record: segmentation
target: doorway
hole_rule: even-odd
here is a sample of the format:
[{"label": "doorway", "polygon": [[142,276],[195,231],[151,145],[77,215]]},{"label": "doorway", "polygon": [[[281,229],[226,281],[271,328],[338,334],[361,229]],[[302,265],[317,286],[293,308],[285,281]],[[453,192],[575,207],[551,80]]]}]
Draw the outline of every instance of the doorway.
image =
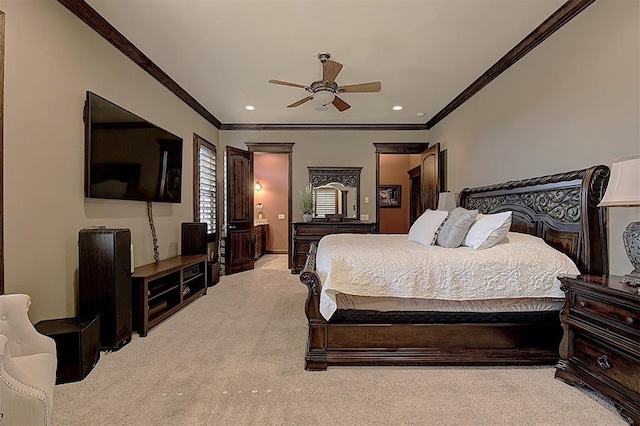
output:
[{"label": "doorway", "polygon": [[[411,212],[416,210],[416,206],[420,206],[420,192],[412,192],[412,182],[409,172],[420,168],[420,154],[379,154],[380,163],[379,178],[380,185],[378,190],[380,206],[378,220],[380,233],[407,233],[411,225]],[[389,191],[396,191],[400,192],[393,195],[393,201],[387,201]]]},{"label": "doorway", "polygon": [[[423,143],[374,143],[376,154],[376,213],[380,233],[407,233],[413,223],[426,208],[435,209],[445,170],[443,162],[445,158],[440,151],[439,142],[429,147],[429,143]],[[388,202],[389,190],[395,197],[392,202]]]},{"label": "doorway", "polygon": [[[292,209],[292,151],[293,143],[254,143],[246,142],[248,149],[254,155],[253,172],[255,184],[254,189],[254,202],[255,206],[254,219],[260,238],[256,237],[256,259],[263,254],[289,254],[291,245],[290,228]],[[258,244],[263,244],[259,248]]]}]

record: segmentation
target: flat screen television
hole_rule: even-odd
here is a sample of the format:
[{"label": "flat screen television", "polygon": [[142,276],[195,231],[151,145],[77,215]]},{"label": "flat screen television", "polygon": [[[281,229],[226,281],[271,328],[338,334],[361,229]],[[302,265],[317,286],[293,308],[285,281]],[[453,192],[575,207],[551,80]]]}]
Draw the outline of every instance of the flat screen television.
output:
[{"label": "flat screen television", "polygon": [[143,119],[91,92],[87,91],[84,115],[85,127],[85,196],[89,198],[118,199],[178,203],[181,202],[182,150],[183,139]]}]

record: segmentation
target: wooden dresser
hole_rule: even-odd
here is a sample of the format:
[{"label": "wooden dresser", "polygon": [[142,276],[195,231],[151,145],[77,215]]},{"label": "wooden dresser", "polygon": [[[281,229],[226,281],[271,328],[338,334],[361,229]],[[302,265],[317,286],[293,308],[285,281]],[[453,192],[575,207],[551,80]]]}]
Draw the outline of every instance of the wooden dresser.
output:
[{"label": "wooden dresser", "polygon": [[292,249],[290,254],[289,265],[292,273],[296,274],[303,270],[311,242],[319,242],[322,237],[326,235],[340,233],[350,233],[365,234],[377,232],[377,224],[372,222],[348,221],[343,222],[293,222],[291,232],[292,243],[291,244]]},{"label": "wooden dresser", "polygon": [[573,385],[585,386],[599,393],[611,401],[626,420],[633,425],[640,425],[640,297],[638,289],[619,283],[621,276],[598,276],[582,275],[577,277],[560,277],[562,289],[566,294],[566,301],[561,316],[564,334],[560,349],[560,360],[557,365],[555,377]]}]

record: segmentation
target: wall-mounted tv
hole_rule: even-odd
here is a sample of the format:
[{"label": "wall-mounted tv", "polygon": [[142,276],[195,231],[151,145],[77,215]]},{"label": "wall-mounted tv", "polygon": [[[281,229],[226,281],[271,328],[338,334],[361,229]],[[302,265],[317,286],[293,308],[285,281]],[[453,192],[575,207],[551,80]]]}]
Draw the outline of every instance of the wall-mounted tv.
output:
[{"label": "wall-mounted tv", "polygon": [[84,114],[85,128],[85,196],[89,198],[99,198],[149,201],[181,203],[182,152],[183,139],[139,117],[91,92],[87,91]]}]

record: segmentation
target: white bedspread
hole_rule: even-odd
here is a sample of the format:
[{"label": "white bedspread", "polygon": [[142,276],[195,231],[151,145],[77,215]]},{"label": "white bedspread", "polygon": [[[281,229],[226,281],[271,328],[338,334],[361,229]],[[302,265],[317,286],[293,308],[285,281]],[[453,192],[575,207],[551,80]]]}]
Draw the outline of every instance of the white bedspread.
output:
[{"label": "white bedspread", "polygon": [[323,237],[318,245],[316,269],[323,284],[320,305],[321,314],[328,320],[337,309],[336,294],[343,293],[364,296],[378,296],[451,300],[485,300],[511,298],[564,298],[557,279],[558,274],[579,274],[579,270],[567,256],[547,245],[542,239],[530,235],[510,232],[507,236],[508,241],[485,250],[475,250],[467,247],[445,248],[438,246],[426,246],[407,240],[407,235],[373,234],[334,234]]}]

